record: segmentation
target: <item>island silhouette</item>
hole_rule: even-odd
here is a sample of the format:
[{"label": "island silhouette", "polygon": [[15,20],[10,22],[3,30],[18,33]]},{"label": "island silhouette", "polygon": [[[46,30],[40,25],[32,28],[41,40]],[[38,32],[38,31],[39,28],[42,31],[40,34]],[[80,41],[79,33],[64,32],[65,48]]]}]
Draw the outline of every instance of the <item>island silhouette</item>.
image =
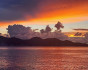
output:
[{"label": "island silhouette", "polygon": [[60,39],[52,38],[42,39],[38,37],[30,38],[32,39],[23,40],[18,38],[12,37],[13,38],[8,38],[1,36],[0,37],[0,46],[12,46],[10,47],[14,46],[12,47],[16,46],[20,46],[18,47],[22,46],[20,47],[25,46],[88,46],[88,44],[80,43],[75,43],[67,40],[63,41],[59,40]]}]

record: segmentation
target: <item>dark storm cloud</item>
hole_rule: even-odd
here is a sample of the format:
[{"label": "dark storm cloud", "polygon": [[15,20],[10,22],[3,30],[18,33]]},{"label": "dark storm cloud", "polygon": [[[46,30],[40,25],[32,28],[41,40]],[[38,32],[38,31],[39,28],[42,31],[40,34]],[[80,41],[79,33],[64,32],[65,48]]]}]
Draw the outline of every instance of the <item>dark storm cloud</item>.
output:
[{"label": "dark storm cloud", "polygon": [[77,34],[76,32],[74,36],[82,36],[82,33],[77,32]]},{"label": "dark storm cloud", "polygon": [[59,23],[55,24],[55,27],[58,29],[56,30],[60,30],[60,28],[64,28],[64,27],[61,22],[57,22]]},{"label": "dark storm cloud", "polygon": [[84,29],[80,28],[78,29],[74,29],[72,30],[79,31],[88,31],[88,29]]},{"label": "dark storm cloud", "polygon": [[4,8],[15,10],[25,11],[29,11],[30,9],[30,11],[34,9],[36,9],[37,6],[40,0],[0,0],[0,6],[2,6]]},{"label": "dark storm cloud", "polygon": [[24,19],[22,13],[21,13],[17,11],[10,10],[2,8],[0,8],[0,21],[5,21],[18,20],[23,20]]},{"label": "dark storm cloud", "polygon": [[45,29],[46,30],[42,29],[39,31],[42,33],[48,33],[52,31],[52,30],[48,24]]},{"label": "dark storm cloud", "polygon": [[75,6],[79,4],[79,3],[88,2],[88,0],[0,0],[0,21],[6,21],[21,20],[25,20],[26,19],[25,16],[27,16],[31,18],[35,18],[39,17],[35,14],[39,14],[38,15],[42,12],[46,12],[59,9],[59,10],[62,9],[70,7],[74,7],[75,4]]},{"label": "dark storm cloud", "polygon": [[34,17],[35,11],[36,13],[37,7],[38,5],[40,0],[0,0],[0,21],[10,21],[17,20],[21,20],[25,19],[25,15],[29,14],[31,17]]}]

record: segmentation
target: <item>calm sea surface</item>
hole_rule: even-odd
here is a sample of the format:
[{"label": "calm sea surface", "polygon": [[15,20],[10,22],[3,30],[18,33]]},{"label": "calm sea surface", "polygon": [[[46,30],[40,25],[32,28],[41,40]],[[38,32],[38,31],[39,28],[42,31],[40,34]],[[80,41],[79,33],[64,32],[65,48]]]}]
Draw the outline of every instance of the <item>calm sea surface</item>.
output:
[{"label": "calm sea surface", "polygon": [[86,47],[41,47],[43,48],[37,47],[31,47],[27,48],[29,47],[21,48],[9,48],[5,47],[7,48],[0,48],[0,70],[88,70],[88,48]]}]

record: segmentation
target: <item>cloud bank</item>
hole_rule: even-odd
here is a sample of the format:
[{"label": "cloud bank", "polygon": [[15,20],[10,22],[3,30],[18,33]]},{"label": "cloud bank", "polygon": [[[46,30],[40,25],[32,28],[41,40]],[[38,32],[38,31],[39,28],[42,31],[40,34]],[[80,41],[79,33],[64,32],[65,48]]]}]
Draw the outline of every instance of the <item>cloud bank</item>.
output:
[{"label": "cloud bank", "polygon": [[79,31],[88,31],[88,29],[78,28],[79,29],[74,29],[72,30]]},{"label": "cloud bank", "polygon": [[[9,25],[7,29],[10,36],[10,37],[14,37],[22,39],[29,39],[35,37],[39,37],[44,39],[47,38],[56,38],[62,40],[66,40],[68,37],[62,33],[60,29],[63,27],[59,26],[59,30],[55,30],[54,32],[51,32],[52,30],[49,26],[48,24],[45,29],[41,29],[40,32],[36,32],[36,29],[33,29],[32,31],[31,27],[26,27],[22,25],[18,25],[14,24],[15,25]],[[60,25],[62,24],[60,23],[56,23]]]}]

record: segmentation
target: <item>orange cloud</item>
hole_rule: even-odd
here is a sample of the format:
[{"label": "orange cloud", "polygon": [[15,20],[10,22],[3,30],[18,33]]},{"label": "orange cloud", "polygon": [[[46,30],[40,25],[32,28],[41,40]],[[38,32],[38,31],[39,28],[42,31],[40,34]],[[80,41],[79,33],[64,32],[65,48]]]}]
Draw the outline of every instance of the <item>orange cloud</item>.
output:
[{"label": "orange cloud", "polygon": [[88,0],[61,0],[63,1],[59,0],[55,0],[54,2],[54,0],[48,1],[50,0],[46,0],[41,2],[38,4],[38,10],[36,10],[35,17],[32,17],[28,14],[25,15],[26,20],[22,20],[18,21],[20,20],[17,21],[13,20],[15,21],[4,22],[0,22],[0,25],[16,24],[23,24],[27,25],[28,24],[32,24],[36,22],[36,24],[42,24],[41,22],[48,22],[43,24],[45,24],[46,24],[50,21],[53,22],[48,24],[53,24],[54,22],[52,21],[58,22],[56,21],[61,21],[63,23],[70,23],[82,21],[88,20]]}]

